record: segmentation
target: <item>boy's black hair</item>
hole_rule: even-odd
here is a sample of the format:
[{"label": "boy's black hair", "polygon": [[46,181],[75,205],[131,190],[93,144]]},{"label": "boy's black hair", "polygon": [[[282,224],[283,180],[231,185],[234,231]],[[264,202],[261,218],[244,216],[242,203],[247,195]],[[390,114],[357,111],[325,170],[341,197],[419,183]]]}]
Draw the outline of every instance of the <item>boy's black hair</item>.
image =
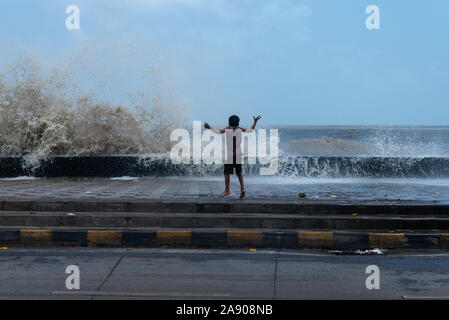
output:
[{"label": "boy's black hair", "polygon": [[237,127],[239,126],[239,122],[240,120],[238,116],[237,115],[233,115],[229,117],[229,126],[233,127]]}]

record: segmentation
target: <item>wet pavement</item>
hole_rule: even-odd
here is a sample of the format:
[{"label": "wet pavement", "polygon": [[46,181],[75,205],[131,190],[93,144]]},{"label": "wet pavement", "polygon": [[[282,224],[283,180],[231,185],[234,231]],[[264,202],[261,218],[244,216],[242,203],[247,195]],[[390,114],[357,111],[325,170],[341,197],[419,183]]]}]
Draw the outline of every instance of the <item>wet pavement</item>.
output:
[{"label": "wet pavement", "polygon": [[[185,177],[155,178],[136,178],[122,177],[118,178],[44,178],[36,179],[24,178],[0,179],[0,199],[52,199],[59,200],[63,199],[74,200],[122,199],[181,200],[216,200],[225,187],[222,177],[193,178]],[[449,204],[449,179],[313,179],[270,177],[250,177],[245,179],[246,191],[246,199],[255,200],[298,200],[298,193],[305,193],[308,200],[337,202],[368,201],[385,202],[410,201],[440,204]],[[231,196],[222,201],[238,199],[240,191],[236,177],[231,177]]]}]

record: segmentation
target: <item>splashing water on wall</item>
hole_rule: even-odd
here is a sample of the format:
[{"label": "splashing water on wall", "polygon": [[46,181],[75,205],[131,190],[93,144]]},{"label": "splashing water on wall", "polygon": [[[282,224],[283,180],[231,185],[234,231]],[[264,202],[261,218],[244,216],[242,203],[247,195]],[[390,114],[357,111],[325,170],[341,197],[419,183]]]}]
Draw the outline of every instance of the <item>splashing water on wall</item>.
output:
[{"label": "splashing water on wall", "polygon": [[128,101],[113,102],[114,98],[108,99],[109,93],[113,96],[114,92],[104,92],[101,100],[95,90],[104,85],[99,83],[92,93],[87,91],[72,70],[41,62],[27,53],[12,62],[0,75],[0,156],[23,156],[28,166],[38,166],[41,161],[57,155],[93,156],[100,155],[160,154],[168,152],[171,145],[169,138],[171,130],[179,126],[182,120],[180,109],[170,93],[163,97],[158,84],[158,69],[154,64],[145,69],[143,74],[137,75],[140,84],[147,82],[147,87],[140,85],[140,91],[127,94]]}]

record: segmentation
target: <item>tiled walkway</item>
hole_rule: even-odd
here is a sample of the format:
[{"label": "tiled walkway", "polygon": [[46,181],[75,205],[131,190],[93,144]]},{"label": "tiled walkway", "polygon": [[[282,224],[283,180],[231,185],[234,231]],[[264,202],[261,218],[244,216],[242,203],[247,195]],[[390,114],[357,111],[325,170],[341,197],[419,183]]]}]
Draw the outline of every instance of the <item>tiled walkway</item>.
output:
[{"label": "tiled walkway", "polygon": [[[61,178],[25,180],[16,180],[0,179],[0,199],[12,198],[35,199],[43,198],[50,199],[150,199],[182,199],[203,200],[217,199],[224,188],[224,183],[221,177],[205,178],[180,178],[146,178],[131,180],[117,180],[106,178],[73,179],[67,178]],[[298,199],[298,193],[302,192],[306,193],[308,199],[313,199],[335,201],[363,201],[367,200],[384,201],[411,200],[429,201],[437,203],[449,203],[449,180],[443,180],[432,182],[425,180],[394,180],[390,181],[378,180],[321,180],[313,181],[305,179],[290,180],[281,178],[267,179],[248,178],[246,181],[247,199],[262,199],[266,200],[275,199],[293,200]],[[239,197],[239,187],[236,177],[231,177],[231,200]]]}]

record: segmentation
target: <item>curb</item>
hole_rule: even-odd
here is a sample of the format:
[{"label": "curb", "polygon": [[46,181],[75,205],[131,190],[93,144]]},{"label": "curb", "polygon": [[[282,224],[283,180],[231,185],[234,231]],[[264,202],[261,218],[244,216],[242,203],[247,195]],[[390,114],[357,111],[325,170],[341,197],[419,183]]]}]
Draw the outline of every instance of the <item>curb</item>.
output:
[{"label": "curb", "polygon": [[360,215],[356,216],[348,215],[309,215],[287,214],[231,214],[227,213],[217,214],[180,213],[173,214],[167,213],[105,212],[78,212],[69,216],[66,212],[52,212],[0,211],[1,228],[29,228],[34,227],[38,228],[59,229],[69,228],[80,229],[99,229],[103,228],[112,229],[117,228],[136,229],[168,229],[172,228],[191,229],[201,228],[224,229],[237,229],[244,230],[248,229],[303,230],[335,230],[348,231],[355,230],[367,232],[372,231],[380,232],[384,230],[399,232],[407,231],[432,232],[438,231],[443,232],[449,231],[449,217],[411,217]]},{"label": "curb", "polygon": [[410,204],[406,203],[388,204],[356,204],[303,201],[304,200],[279,202],[243,201],[226,202],[208,201],[201,202],[191,201],[172,201],[168,202],[154,201],[117,200],[113,201],[102,200],[96,201],[86,200],[78,201],[70,200],[66,201],[60,200],[27,200],[1,199],[0,204],[0,211],[22,211],[45,212],[128,212],[191,213],[269,213],[274,214],[278,213],[287,214],[331,214],[335,215],[356,213],[368,215],[382,214],[386,215],[425,216],[437,215],[442,216],[449,216],[449,205],[436,203],[428,204]]},{"label": "curb", "polygon": [[0,229],[0,246],[11,244],[34,246],[88,246],[92,247],[101,246],[146,247],[161,247],[165,246],[184,247],[202,247],[213,248],[236,247],[265,248],[327,249],[331,250],[384,249],[438,249],[445,250],[449,249],[449,233],[387,233],[365,232],[323,231],[291,231],[267,230],[242,231],[234,230],[204,230],[192,229],[188,230],[152,229],[93,230],[87,229]]}]

